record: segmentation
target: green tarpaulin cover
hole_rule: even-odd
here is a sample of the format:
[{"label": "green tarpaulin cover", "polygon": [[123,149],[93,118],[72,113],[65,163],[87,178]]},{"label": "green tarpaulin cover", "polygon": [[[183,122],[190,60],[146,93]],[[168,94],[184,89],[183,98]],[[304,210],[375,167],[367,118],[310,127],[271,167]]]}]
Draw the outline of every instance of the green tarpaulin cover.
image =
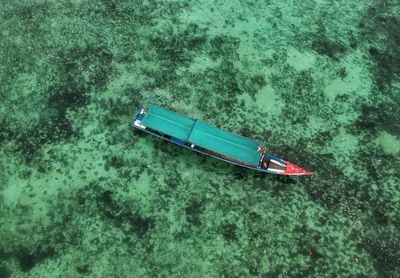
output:
[{"label": "green tarpaulin cover", "polygon": [[194,120],[154,105],[150,105],[147,113],[143,119],[141,124],[165,133],[169,135],[194,144],[242,161],[256,165],[258,165],[261,157],[257,147],[264,144],[258,143],[250,139],[221,130],[198,120]]},{"label": "green tarpaulin cover", "polygon": [[195,144],[200,146],[234,158],[243,161],[253,164],[258,165],[261,158],[258,148],[259,144],[247,138],[236,135],[222,130],[209,125],[198,120],[195,125],[189,138],[189,141]]},{"label": "green tarpaulin cover", "polygon": [[142,120],[142,124],[149,127],[177,138],[182,140],[187,141],[191,133],[193,127],[196,121],[173,112],[154,105],[150,105],[147,112]]}]

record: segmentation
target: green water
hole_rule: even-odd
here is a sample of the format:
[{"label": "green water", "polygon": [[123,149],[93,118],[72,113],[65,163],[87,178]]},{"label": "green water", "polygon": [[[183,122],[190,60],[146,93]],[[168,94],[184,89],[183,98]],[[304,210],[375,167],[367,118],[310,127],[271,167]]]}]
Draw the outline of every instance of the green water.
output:
[{"label": "green water", "polygon": [[[243,1],[216,1],[92,0],[49,1],[43,0],[6,1],[0,0],[0,277],[366,277],[400,277],[400,271],[400,34],[400,5],[397,0],[355,1]],[[153,103],[235,133],[266,141],[270,152],[316,173],[311,177],[285,177],[258,173],[206,157],[129,128],[129,123],[138,107],[146,103]]]}]

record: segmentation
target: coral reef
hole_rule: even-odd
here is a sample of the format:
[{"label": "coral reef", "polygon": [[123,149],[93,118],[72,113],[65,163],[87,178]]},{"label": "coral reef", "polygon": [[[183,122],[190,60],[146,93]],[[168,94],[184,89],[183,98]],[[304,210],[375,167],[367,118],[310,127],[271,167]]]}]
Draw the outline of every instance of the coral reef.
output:
[{"label": "coral reef", "polygon": [[[396,0],[374,1],[199,1],[111,0],[53,1],[33,0],[3,3],[0,8],[0,194],[0,277],[82,277],[192,277],[398,277],[400,273],[399,161],[400,141],[400,34],[400,5]],[[138,107],[146,103],[154,103],[244,136],[266,141],[269,151],[315,172],[313,177],[284,177],[262,174],[199,155],[128,127]]]}]

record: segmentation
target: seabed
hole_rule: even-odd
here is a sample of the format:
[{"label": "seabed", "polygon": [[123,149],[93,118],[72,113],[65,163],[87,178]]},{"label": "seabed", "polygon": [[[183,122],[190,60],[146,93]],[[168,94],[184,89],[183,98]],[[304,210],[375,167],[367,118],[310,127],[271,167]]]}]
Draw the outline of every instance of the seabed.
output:
[{"label": "seabed", "polygon": [[[238,1],[75,0],[71,1],[3,1],[0,9],[0,277],[400,277],[400,77],[400,5],[396,0],[380,1]],[[132,129],[128,126],[138,108],[145,103],[152,103],[231,132],[267,142],[269,152],[315,172],[312,177],[283,177],[259,173],[203,156]]]}]

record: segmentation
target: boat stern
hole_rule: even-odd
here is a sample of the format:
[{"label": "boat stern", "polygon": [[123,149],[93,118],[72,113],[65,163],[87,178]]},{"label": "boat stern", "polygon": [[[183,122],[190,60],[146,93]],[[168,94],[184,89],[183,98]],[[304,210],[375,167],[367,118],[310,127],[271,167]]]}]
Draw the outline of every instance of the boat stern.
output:
[{"label": "boat stern", "polygon": [[146,106],[145,106],[139,111],[138,111],[135,117],[131,122],[131,126],[134,127],[143,129],[147,129],[146,128],[143,124],[142,126],[142,121],[146,113]]}]

